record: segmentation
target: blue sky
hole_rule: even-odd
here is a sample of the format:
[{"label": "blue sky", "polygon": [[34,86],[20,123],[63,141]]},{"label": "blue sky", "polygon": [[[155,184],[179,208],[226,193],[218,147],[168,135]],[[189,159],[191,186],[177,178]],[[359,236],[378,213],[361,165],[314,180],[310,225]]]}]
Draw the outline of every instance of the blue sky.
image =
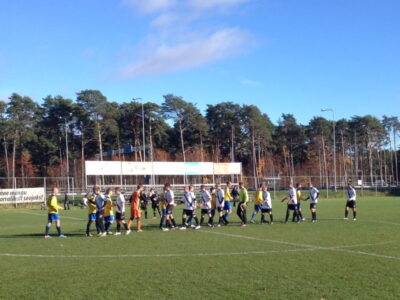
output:
[{"label": "blue sky", "polygon": [[329,107],[335,110],[336,118],[370,114],[380,117],[384,115],[400,115],[400,0],[334,0],[132,0],[0,0],[0,99],[4,100],[13,92],[30,96],[37,102],[49,94],[75,98],[75,93],[82,89],[100,89],[111,101],[124,102],[136,97],[161,104],[163,95],[173,93],[195,103],[203,110],[210,104],[226,101],[258,105],[276,123],[282,113],[293,113],[301,123],[307,123],[314,115],[321,115],[320,109]]}]

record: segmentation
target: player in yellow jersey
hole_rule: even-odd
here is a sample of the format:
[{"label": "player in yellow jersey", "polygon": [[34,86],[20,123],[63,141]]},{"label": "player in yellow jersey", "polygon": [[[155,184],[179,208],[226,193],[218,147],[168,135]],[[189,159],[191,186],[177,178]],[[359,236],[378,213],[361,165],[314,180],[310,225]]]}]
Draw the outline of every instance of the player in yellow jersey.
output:
[{"label": "player in yellow jersey", "polygon": [[301,210],[301,201],[302,201],[306,200],[302,197],[302,193],[301,191],[302,185],[301,183],[297,183],[296,186],[297,204],[296,203],[297,209],[297,218],[294,213],[292,221],[294,222],[296,221],[298,222],[307,220],[303,217]]},{"label": "player in yellow jersey", "polygon": [[251,223],[255,223],[255,219],[258,213],[261,212],[262,208],[263,200],[263,184],[260,184],[258,189],[255,194],[254,209],[254,211],[251,218]]},{"label": "player in yellow jersey", "polygon": [[113,202],[111,197],[112,197],[113,190],[110,188],[108,188],[105,195],[106,199],[104,209],[105,230],[105,231],[107,235],[111,235],[113,233],[109,231],[112,224],[113,224],[115,219],[114,214],[113,207],[117,205]]},{"label": "player in yellow jersey", "polygon": [[88,193],[86,197],[87,197],[87,204],[86,202],[88,209],[88,221],[87,225],[86,234],[87,237],[91,237],[92,236],[91,231],[91,227],[92,223],[96,221],[96,211],[97,213],[96,204],[96,199],[95,194],[91,195]]},{"label": "player in yellow jersey", "polygon": [[59,190],[57,187],[53,187],[51,195],[48,197],[46,202],[48,209],[48,221],[46,225],[45,232],[45,236],[43,236],[47,239],[52,237],[49,235],[49,231],[53,222],[55,222],[57,231],[60,238],[66,238],[66,236],[61,233],[60,217],[59,216],[58,211],[63,208],[62,207],[58,205],[57,198],[58,193],[59,195]]},{"label": "player in yellow jersey", "polygon": [[224,194],[225,198],[224,207],[225,213],[223,217],[226,226],[227,225],[229,224],[228,218],[232,212],[232,205],[233,197],[231,193],[232,182],[228,181],[224,190]]}]

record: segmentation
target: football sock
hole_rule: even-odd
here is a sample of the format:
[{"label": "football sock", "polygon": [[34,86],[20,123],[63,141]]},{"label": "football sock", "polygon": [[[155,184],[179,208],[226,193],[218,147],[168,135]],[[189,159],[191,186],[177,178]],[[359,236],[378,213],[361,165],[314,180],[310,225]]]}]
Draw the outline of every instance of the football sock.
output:
[{"label": "football sock", "polygon": [[60,234],[61,236],[61,227],[60,226],[56,226],[56,228],[59,236]]},{"label": "football sock", "polygon": [[107,222],[106,222],[105,226],[105,230],[108,234],[109,230],[111,223]]},{"label": "football sock", "polygon": [[256,213],[253,213],[251,219],[251,221],[254,221],[256,217]]},{"label": "football sock", "polygon": [[247,210],[243,209],[242,214],[242,219],[244,224],[247,224],[247,218],[246,211]]},{"label": "football sock", "polygon": [[274,215],[270,214],[270,221],[273,222],[273,216]]},{"label": "football sock", "polygon": [[353,218],[356,218],[356,211],[353,211]]},{"label": "football sock", "polygon": [[49,235],[49,231],[51,226],[51,224],[47,224],[45,228],[45,235]]},{"label": "football sock", "polygon": [[119,232],[120,232],[121,226],[119,222],[118,222],[116,226],[116,231]]},{"label": "football sock", "polygon": [[290,213],[289,208],[286,213],[285,222],[287,222],[289,218]]},{"label": "football sock", "polygon": [[200,225],[203,225],[204,221],[204,216],[201,216],[200,223]]},{"label": "football sock", "polygon": [[349,217],[348,216],[348,210],[345,210],[345,218]]},{"label": "football sock", "polygon": [[186,226],[185,227],[187,226],[186,222],[186,218],[182,218],[182,226]]},{"label": "football sock", "polygon": [[166,226],[167,228],[171,228],[171,224],[169,219],[167,219],[166,222]]},{"label": "football sock", "polygon": [[171,220],[171,221],[174,227],[177,227],[176,223],[174,219]]},{"label": "football sock", "polygon": [[165,216],[162,216],[161,218],[159,227],[162,228],[165,220]]},{"label": "football sock", "polygon": [[197,216],[194,217],[194,218],[196,226],[199,226],[199,221]]},{"label": "football sock", "polygon": [[89,220],[87,224],[87,228],[86,233],[89,234],[91,229],[91,224],[94,222],[90,220]]}]

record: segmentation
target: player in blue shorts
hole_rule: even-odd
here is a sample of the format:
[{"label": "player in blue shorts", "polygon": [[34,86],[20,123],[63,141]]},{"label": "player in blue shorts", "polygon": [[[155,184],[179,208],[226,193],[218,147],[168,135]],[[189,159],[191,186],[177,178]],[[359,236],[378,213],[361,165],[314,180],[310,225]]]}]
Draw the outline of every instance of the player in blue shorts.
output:
[{"label": "player in blue shorts", "polygon": [[91,226],[93,222],[96,222],[97,218],[96,214],[97,210],[96,205],[96,194],[93,193],[92,195],[88,195],[87,199],[88,215],[88,221],[86,231],[86,235],[87,237],[91,237],[92,236],[91,231]]},{"label": "player in blue shorts", "polygon": [[106,191],[105,197],[106,197],[104,209],[104,213],[105,229],[106,234],[109,235],[113,234],[110,230],[111,225],[113,224],[115,219],[113,209],[113,207],[117,205],[112,201],[112,192],[113,192],[111,188],[108,188]]},{"label": "player in blue shorts", "polygon": [[292,222],[298,221],[297,222],[301,221],[305,221],[307,219],[303,218],[303,217],[301,209],[301,201],[306,199],[303,199],[301,189],[302,189],[302,185],[301,183],[297,183],[296,186],[297,204],[296,203],[297,213],[297,217],[294,213],[293,215]]},{"label": "player in blue shorts", "polygon": [[57,194],[59,193],[59,189],[57,187],[53,187],[51,195],[49,196],[47,200],[48,214],[48,221],[46,225],[45,232],[45,236],[43,236],[47,239],[52,237],[49,235],[49,231],[53,222],[55,222],[57,231],[60,238],[65,238],[66,236],[61,233],[60,217],[59,216],[58,211],[63,208],[62,207],[58,205],[57,198]]},{"label": "player in blue shorts", "polygon": [[225,213],[223,217],[223,220],[226,226],[227,225],[229,224],[228,218],[232,212],[232,204],[233,198],[231,194],[231,190],[232,184],[230,181],[228,181],[224,190],[225,198],[224,209]]},{"label": "player in blue shorts", "polygon": [[254,211],[251,218],[251,223],[255,223],[255,219],[258,213],[262,211],[263,197],[263,193],[262,188],[263,190],[263,184],[260,184],[260,185],[257,191],[256,192],[254,204]]}]

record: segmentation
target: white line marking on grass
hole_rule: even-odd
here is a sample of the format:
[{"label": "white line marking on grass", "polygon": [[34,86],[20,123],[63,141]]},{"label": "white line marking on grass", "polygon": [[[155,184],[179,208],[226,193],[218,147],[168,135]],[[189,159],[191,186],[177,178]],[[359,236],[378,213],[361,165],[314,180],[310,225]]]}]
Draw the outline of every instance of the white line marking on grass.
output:
[{"label": "white line marking on grass", "polygon": [[344,252],[349,253],[363,255],[375,257],[389,259],[396,260],[400,260],[400,257],[398,257],[386,255],[379,254],[367,252],[354,250],[340,249],[331,249],[334,251]]},{"label": "white line marking on grass", "polygon": [[[368,220],[363,220],[358,219],[355,223],[362,222],[369,223],[386,224],[398,226],[400,226],[400,223],[392,222],[388,221],[384,221]],[[340,221],[352,223],[351,219],[347,220],[345,220],[342,218],[325,218],[321,220],[338,220]]]},{"label": "white line marking on grass", "polygon": [[391,222],[385,221],[370,221],[375,223],[386,224],[400,226],[400,223]]},{"label": "white line marking on grass", "polygon": [[376,243],[361,244],[351,245],[340,246],[330,247],[320,246],[290,242],[268,239],[258,238],[247,236],[242,235],[225,233],[212,231],[199,231],[197,232],[216,234],[237,238],[241,238],[255,240],[268,242],[273,243],[283,244],[295,246],[299,246],[307,248],[327,249],[340,248],[360,247],[373,246],[386,244],[395,243],[398,241],[387,241]]},{"label": "white line marking on grass", "polygon": [[298,246],[308,248],[315,248],[320,246],[318,246],[305,244],[299,243],[289,242],[277,240],[269,239],[259,238],[248,236],[236,234],[232,234],[219,232],[213,231],[197,231],[199,232],[212,234],[221,235],[229,237],[246,239],[253,240],[261,241],[279,244],[289,245],[294,246]]},{"label": "white line marking on grass", "polygon": [[157,257],[192,257],[215,256],[243,255],[256,254],[262,254],[277,253],[292,252],[313,251],[318,249],[306,248],[308,249],[291,249],[277,250],[255,251],[232,252],[226,253],[207,253],[185,254],[178,254],[180,253],[172,254],[127,254],[105,255],[53,255],[31,254],[24,254],[4,253],[0,253],[0,256],[17,257],[23,257],[46,258],[134,258]]},{"label": "white line marking on grass", "polygon": [[[341,251],[356,254],[371,256],[389,259],[400,260],[400,257],[390,256],[372,253],[362,251],[350,250],[344,248],[361,247],[367,247],[395,243],[399,241],[387,241],[378,243],[362,244],[350,245],[331,247],[327,247],[319,246],[288,242],[276,240],[256,238],[240,235],[234,234],[230,234],[218,232],[206,231],[201,231],[199,232],[207,233],[223,235],[236,238],[240,238],[249,239],[268,242],[275,243],[292,245],[297,246],[305,247],[310,250],[322,250],[337,251]],[[301,250],[300,248],[296,250]],[[307,249],[302,249],[305,250]]]},{"label": "white line marking on grass", "polygon": [[371,246],[376,245],[387,243],[392,243],[395,241],[390,241],[374,244],[363,244],[342,246],[330,247],[317,247],[297,249],[268,250],[262,251],[249,251],[221,253],[202,253],[180,254],[179,253],[173,254],[131,254],[99,255],[57,255],[35,254],[27,254],[5,253],[0,253],[0,257],[20,257],[43,258],[114,258],[140,258],[163,257],[197,257],[218,256],[241,255],[250,255],[277,254],[295,252],[302,252],[324,250],[341,251],[361,254],[393,259],[400,260],[400,258],[369,253],[358,251],[347,250],[343,248]]}]

